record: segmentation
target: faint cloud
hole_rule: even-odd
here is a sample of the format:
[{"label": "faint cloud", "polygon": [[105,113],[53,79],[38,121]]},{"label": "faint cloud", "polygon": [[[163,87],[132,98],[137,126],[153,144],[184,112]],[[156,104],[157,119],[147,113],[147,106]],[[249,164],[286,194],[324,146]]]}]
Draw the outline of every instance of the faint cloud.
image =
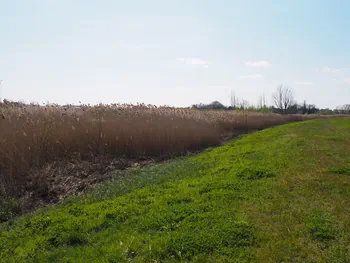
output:
[{"label": "faint cloud", "polygon": [[319,72],[328,73],[334,73],[339,72],[350,71],[350,68],[337,68],[325,67],[321,67],[323,68],[319,68],[315,69]]},{"label": "faint cloud", "polygon": [[238,79],[256,79],[261,78],[264,76],[261,74],[251,74],[247,75],[239,76]]},{"label": "faint cloud", "polygon": [[297,85],[309,86],[314,85],[314,83],[310,81],[301,81],[294,83]]},{"label": "faint cloud", "polygon": [[245,63],[247,66],[254,67],[269,67],[273,65],[270,62],[266,61],[248,61]]},{"label": "faint cloud", "polygon": [[188,58],[180,57],[176,59],[177,61],[182,62],[189,65],[199,66],[201,67],[208,68],[208,63],[209,65],[208,61],[200,59],[201,58]]}]

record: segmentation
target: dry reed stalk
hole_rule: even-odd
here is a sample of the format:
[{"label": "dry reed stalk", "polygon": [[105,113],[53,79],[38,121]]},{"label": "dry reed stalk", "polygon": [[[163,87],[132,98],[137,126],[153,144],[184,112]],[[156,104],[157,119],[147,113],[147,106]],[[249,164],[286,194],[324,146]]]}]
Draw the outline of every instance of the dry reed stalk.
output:
[{"label": "dry reed stalk", "polygon": [[96,158],[106,155],[120,157],[150,157],[169,156],[220,144],[220,135],[232,132],[236,134],[253,130],[257,130],[289,122],[314,118],[317,116],[307,116],[293,115],[283,116],[276,114],[249,113],[237,111],[203,111],[188,109],[179,109],[140,104],[136,105],[122,104],[114,104],[112,105],[84,106],[77,108],[56,106],[52,107],[32,106],[20,106],[1,108],[0,129],[0,195],[15,195],[25,191],[28,180],[29,171],[34,168],[39,168],[51,162],[62,159],[69,160],[87,160],[92,161]]}]

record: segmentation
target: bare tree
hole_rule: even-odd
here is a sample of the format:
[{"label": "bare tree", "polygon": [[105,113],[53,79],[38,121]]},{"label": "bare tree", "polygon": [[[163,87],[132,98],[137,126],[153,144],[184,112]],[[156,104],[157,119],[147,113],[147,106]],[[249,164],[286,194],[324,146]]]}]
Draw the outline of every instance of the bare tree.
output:
[{"label": "bare tree", "polygon": [[263,107],[263,97],[261,96],[259,96],[258,100],[257,109],[262,109]]},{"label": "bare tree", "polygon": [[346,104],[342,106],[341,109],[345,114],[350,114],[350,104]]},{"label": "bare tree", "polygon": [[257,108],[260,109],[268,107],[266,105],[266,100],[264,92],[260,97],[259,95]]},{"label": "bare tree", "polygon": [[238,100],[234,92],[232,90],[231,93],[231,103],[230,101],[232,108],[233,106],[233,110],[234,109],[238,107]]},{"label": "bare tree", "polygon": [[241,102],[239,104],[241,109],[245,109],[244,110],[249,108],[249,102],[246,100],[245,100],[242,98]]},{"label": "bare tree", "polygon": [[263,107],[266,108],[267,107],[266,102],[265,93],[263,93],[262,97],[263,103]]},{"label": "bare tree", "polygon": [[286,114],[287,114],[294,102],[293,90],[292,89],[282,85],[279,85],[275,93],[273,95],[273,100],[276,107],[281,113]]}]

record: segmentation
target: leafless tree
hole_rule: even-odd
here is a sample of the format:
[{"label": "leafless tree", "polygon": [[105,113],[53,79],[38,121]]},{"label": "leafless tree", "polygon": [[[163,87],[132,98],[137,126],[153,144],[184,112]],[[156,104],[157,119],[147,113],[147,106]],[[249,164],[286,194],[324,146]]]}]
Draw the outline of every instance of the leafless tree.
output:
[{"label": "leafless tree", "polygon": [[261,109],[263,106],[263,100],[262,96],[259,96],[258,100],[257,109]]},{"label": "leafless tree", "polygon": [[343,110],[345,114],[350,114],[350,104],[346,104],[342,106],[341,108],[342,112]]},{"label": "leafless tree", "polygon": [[349,111],[350,111],[350,104],[347,104],[343,105],[344,110]]},{"label": "leafless tree", "polygon": [[241,109],[248,109],[249,107],[249,102],[246,100],[245,100],[242,98],[241,102],[239,104]]},{"label": "leafless tree", "polygon": [[231,102],[231,107],[235,108],[234,109],[238,107],[239,101],[238,103],[238,99],[237,97],[233,91],[231,91],[231,99],[229,100],[231,100],[230,104]]},{"label": "leafless tree", "polygon": [[291,88],[281,85],[279,85],[276,91],[273,95],[273,100],[276,107],[281,113],[286,114],[287,114],[289,110],[294,103],[294,98],[293,91]]},{"label": "leafless tree", "polygon": [[263,103],[263,107],[266,108],[267,107],[266,102],[266,98],[264,92],[262,96]]},{"label": "leafless tree", "polygon": [[259,96],[257,108],[260,109],[267,107],[266,104],[266,100],[264,92],[261,96]]}]

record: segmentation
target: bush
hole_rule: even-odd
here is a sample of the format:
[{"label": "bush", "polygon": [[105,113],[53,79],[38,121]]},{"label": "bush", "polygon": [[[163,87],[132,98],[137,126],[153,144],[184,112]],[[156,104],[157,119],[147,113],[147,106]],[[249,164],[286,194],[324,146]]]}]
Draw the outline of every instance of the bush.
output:
[{"label": "bush", "polygon": [[0,198],[0,222],[3,222],[8,220],[12,218],[16,215],[20,213],[21,208],[19,203],[16,199],[12,198],[8,197],[10,198]]}]

